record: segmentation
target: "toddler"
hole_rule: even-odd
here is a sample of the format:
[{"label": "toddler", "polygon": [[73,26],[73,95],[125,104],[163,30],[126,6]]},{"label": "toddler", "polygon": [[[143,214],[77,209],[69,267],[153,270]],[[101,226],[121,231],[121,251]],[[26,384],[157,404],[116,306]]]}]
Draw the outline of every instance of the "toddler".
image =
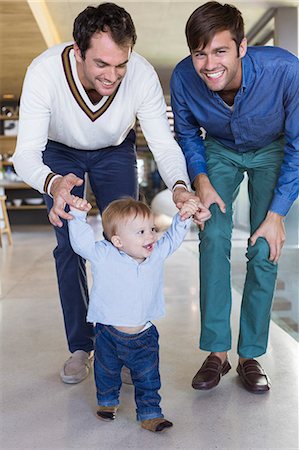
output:
[{"label": "toddler", "polygon": [[172,423],[164,418],[160,405],[161,398],[158,392],[160,388],[158,331],[152,322],[164,316],[165,310],[163,294],[163,270],[164,260],[174,252],[182,242],[190,226],[192,216],[198,208],[195,200],[188,200],[174,218],[171,226],[158,241],[152,212],[145,203],[129,198],[112,201],[101,216],[105,240],[95,242],[92,228],[86,221],[86,215],[91,206],[87,201],[78,197],[74,197],[74,202],[70,212],[74,218],[68,222],[71,245],[76,253],[90,261],[93,279],[88,310],[87,321],[95,324],[95,355],[94,368],[98,405],[97,415],[101,420],[111,421],[115,419],[119,403],[119,396],[121,385],[121,370],[124,365],[130,370],[135,391],[137,420],[141,421],[142,428],[155,432],[171,427]]}]

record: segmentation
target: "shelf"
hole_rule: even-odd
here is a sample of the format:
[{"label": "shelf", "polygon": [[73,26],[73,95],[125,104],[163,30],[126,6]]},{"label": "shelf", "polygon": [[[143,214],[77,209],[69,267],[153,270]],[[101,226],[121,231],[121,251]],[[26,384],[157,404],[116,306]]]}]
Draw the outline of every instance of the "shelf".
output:
[{"label": "shelf", "polygon": [[33,210],[31,209],[39,210],[46,209],[46,205],[44,204],[40,205],[26,205],[14,206],[16,205],[7,206],[7,210]]},{"label": "shelf", "polygon": [[14,136],[0,135],[0,154],[7,154],[11,155],[14,153],[16,145],[16,142],[17,136]]},{"label": "shelf", "polygon": [[[5,160],[0,160],[0,166],[4,171],[4,178],[0,180],[0,186],[4,191],[7,197],[6,201],[10,219],[12,222],[17,224],[48,223],[47,207],[45,203],[33,204],[34,205],[26,203],[26,199],[33,198],[40,199],[40,202],[44,201],[40,193],[39,193],[23,181],[13,181],[5,178],[6,174],[6,171],[13,170],[13,164],[11,160],[8,160],[8,157],[12,156],[16,147],[17,135],[7,134],[0,134],[0,155],[5,155]],[[8,121],[16,122],[16,126],[19,119],[18,115],[14,114],[10,116],[0,114],[1,133],[5,132],[9,133],[8,128],[6,132],[6,125],[8,125]],[[18,207],[13,202],[17,199],[21,199],[16,203],[20,202],[21,203]],[[17,126],[9,131],[13,132],[17,130]]]},{"label": "shelf", "polygon": [[4,188],[5,189],[32,189],[32,187],[23,182],[12,181],[6,180],[1,180],[0,183],[0,187]]},{"label": "shelf", "polygon": [[16,140],[17,136],[18,135],[0,135],[0,140],[7,141],[12,141]]},{"label": "shelf", "polygon": [[0,120],[19,120],[19,116],[15,115],[10,116],[10,117],[6,115],[0,115]]}]

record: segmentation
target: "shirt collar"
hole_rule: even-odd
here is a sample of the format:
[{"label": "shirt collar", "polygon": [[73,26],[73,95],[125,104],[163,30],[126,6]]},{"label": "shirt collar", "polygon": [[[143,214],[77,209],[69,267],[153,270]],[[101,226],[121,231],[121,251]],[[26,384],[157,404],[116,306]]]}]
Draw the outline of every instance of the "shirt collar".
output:
[{"label": "shirt collar", "polygon": [[143,264],[141,265],[147,264],[151,255],[149,257],[145,258],[145,260],[140,263],[126,253],[121,250],[117,249],[117,250],[120,255],[121,256],[129,261],[133,262],[134,264],[138,265]]}]

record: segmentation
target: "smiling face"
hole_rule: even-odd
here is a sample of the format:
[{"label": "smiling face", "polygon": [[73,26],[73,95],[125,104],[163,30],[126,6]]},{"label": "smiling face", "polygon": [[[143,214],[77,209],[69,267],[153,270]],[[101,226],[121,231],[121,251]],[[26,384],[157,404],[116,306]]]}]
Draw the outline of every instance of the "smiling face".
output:
[{"label": "smiling face", "polygon": [[78,74],[80,80],[86,91],[95,91],[101,96],[110,96],[115,92],[125,75],[127,70],[127,64],[132,50],[130,45],[124,46],[118,46],[113,40],[109,32],[100,32],[94,34],[90,42],[90,47],[86,50],[85,59],[82,58],[80,50],[77,44],[74,44],[74,48]]},{"label": "smiling face", "polygon": [[155,244],[157,240],[157,232],[154,223],[154,219],[152,215],[144,217],[140,214],[135,217],[129,218],[118,227],[116,235],[112,236],[111,241],[113,245],[130,256],[138,262],[142,262],[146,258],[152,253]]},{"label": "smiling face", "polygon": [[239,47],[239,55],[238,53],[236,43],[232,38],[230,31],[227,30],[216,33],[214,36],[205,48],[192,51],[192,59],[194,67],[197,73],[211,91],[231,91],[240,89],[242,78],[242,69],[241,58],[245,56],[247,48],[246,39],[243,39]]}]

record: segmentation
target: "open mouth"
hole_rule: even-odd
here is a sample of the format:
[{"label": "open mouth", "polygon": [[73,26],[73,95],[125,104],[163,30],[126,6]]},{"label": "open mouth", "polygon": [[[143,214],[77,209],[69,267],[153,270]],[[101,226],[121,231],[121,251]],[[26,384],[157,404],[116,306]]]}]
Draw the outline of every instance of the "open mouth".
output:
[{"label": "open mouth", "polygon": [[211,73],[209,73],[205,72],[204,75],[210,80],[216,80],[220,78],[224,74],[224,70],[218,70],[220,71],[215,71]]},{"label": "open mouth", "polygon": [[107,89],[115,87],[117,83],[115,81],[114,83],[105,81],[99,80],[102,85],[105,88],[109,88]]},{"label": "open mouth", "polygon": [[105,88],[103,89],[111,90],[116,89],[119,83],[119,80],[117,80],[114,82],[106,81],[108,80],[97,79],[97,82],[101,85],[102,89]]},{"label": "open mouth", "polygon": [[154,243],[151,243],[144,246],[144,247],[146,250],[151,252],[152,251],[154,247]]}]

